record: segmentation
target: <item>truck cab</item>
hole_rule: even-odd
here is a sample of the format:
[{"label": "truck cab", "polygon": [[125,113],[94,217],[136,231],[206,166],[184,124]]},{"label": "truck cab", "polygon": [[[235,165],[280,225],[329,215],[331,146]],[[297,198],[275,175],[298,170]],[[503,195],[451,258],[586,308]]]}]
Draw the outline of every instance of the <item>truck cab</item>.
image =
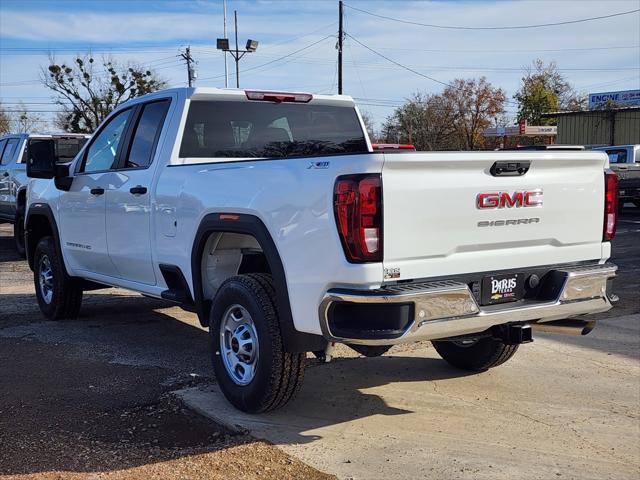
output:
[{"label": "truck cab", "polygon": [[610,168],[618,175],[619,183],[619,208],[622,209],[627,202],[633,203],[636,207],[640,208],[640,145],[636,144],[634,145],[623,145],[602,147],[598,147],[594,149],[604,151],[609,157]]}]

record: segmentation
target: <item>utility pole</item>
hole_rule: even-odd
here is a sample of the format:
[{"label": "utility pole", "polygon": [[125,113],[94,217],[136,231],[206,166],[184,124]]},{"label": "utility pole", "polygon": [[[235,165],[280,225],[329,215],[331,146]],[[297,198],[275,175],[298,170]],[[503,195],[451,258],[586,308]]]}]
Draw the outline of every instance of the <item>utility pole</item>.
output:
[{"label": "utility pole", "polygon": [[339,2],[339,25],[338,48],[338,94],[343,94],[343,72],[342,68],[343,38],[344,33],[343,30],[343,1],[341,0]]},{"label": "utility pole", "polygon": [[[223,37],[227,39],[227,5],[226,0],[223,0]],[[225,88],[228,88],[228,70],[227,57],[227,53],[225,50],[224,55],[224,61],[225,83]]]},{"label": "utility pole", "polygon": [[194,72],[191,65],[193,61],[193,59],[190,53],[190,46],[187,46],[184,53],[181,53],[180,56],[186,61],[188,77],[188,86],[191,87],[193,86],[194,74],[193,75]]}]

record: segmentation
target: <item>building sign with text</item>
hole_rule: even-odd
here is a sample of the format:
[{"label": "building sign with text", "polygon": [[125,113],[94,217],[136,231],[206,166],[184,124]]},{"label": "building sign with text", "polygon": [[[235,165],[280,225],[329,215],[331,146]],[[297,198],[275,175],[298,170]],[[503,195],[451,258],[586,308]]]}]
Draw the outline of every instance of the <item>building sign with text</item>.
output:
[{"label": "building sign with text", "polygon": [[608,105],[619,107],[625,107],[640,106],[640,90],[626,90],[626,91],[591,93],[589,95],[589,102],[588,109],[592,110],[604,107]]}]

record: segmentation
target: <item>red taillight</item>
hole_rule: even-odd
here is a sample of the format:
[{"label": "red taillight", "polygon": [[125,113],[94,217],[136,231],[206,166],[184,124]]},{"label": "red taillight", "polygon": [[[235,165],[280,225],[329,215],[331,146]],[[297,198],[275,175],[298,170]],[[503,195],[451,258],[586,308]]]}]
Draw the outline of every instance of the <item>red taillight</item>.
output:
[{"label": "red taillight", "polygon": [[251,91],[248,90],[244,92],[249,100],[263,101],[267,101],[279,103],[283,102],[306,103],[310,102],[313,98],[313,94],[303,93],[273,92]]},{"label": "red taillight", "polygon": [[334,192],[334,209],[339,235],[348,261],[352,263],[377,262],[382,261],[382,192],[380,175],[376,174],[368,175],[348,175],[339,177],[336,182]]},{"label": "red taillight", "polygon": [[612,241],[616,232],[618,211],[617,213],[618,203],[618,179],[616,173],[607,169],[605,172],[605,197],[604,214],[603,237],[603,241]]}]

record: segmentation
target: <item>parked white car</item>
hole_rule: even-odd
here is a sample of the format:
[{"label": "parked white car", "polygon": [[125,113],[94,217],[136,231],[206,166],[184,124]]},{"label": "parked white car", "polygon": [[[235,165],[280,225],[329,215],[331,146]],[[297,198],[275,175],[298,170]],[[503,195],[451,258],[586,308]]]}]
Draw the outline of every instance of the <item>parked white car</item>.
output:
[{"label": "parked white car", "polygon": [[135,99],[114,111],[68,167],[31,161],[26,228],[28,260],[33,272],[38,304],[48,320],[77,316],[84,289],[101,285],[118,286],[175,302],[197,313],[203,326],[209,326],[213,365],[221,390],[235,407],[254,413],[285,405],[301,386],[307,351],[329,358],[336,342],[347,343],[366,355],[379,355],[394,344],[431,339],[443,359],[458,367],[477,372],[499,365],[514,355],[519,344],[531,341],[531,326],[587,333],[594,324],[581,316],[610,309],[609,290],[617,267],[607,262],[616,225],[616,175],[607,170],[608,158],[603,152],[407,152],[401,155],[373,151],[357,109],[351,97],[204,88],[166,90]]}]

